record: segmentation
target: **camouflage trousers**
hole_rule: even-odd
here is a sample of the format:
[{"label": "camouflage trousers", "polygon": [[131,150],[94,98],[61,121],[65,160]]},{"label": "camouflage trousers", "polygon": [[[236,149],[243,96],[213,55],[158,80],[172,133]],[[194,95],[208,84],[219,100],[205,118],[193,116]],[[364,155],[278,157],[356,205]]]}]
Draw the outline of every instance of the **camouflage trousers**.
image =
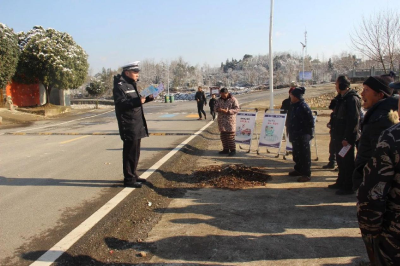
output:
[{"label": "camouflage trousers", "polygon": [[381,233],[380,235],[373,237],[370,235],[362,235],[363,240],[366,247],[367,252],[371,265],[372,266],[400,265],[400,240],[395,238],[391,235],[386,233]]}]

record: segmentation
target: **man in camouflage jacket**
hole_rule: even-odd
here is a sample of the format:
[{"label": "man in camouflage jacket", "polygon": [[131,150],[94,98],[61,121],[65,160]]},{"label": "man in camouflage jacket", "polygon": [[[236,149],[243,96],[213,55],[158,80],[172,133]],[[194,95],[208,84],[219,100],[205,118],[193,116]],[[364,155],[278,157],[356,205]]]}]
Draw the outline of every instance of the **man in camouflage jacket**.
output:
[{"label": "man in camouflage jacket", "polygon": [[363,239],[372,265],[400,265],[400,124],[397,124],[384,131],[380,137],[373,155],[364,168],[364,178],[358,190],[357,216]]}]

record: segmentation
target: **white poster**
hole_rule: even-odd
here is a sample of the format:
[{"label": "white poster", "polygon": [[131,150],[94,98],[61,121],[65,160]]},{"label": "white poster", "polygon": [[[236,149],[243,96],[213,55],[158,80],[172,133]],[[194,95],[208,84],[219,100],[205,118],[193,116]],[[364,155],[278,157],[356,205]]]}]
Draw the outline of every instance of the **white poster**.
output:
[{"label": "white poster", "polygon": [[285,122],[286,118],[286,114],[265,114],[264,117],[261,130],[259,142],[259,146],[265,146],[279,148],[280,146],[284,130]]},{"label": "white poster", "polygon": [[236,116],[236,133],[235,142],[238,143],[242,143],[250,145],[255,126],[257,112],[238,112]]}]

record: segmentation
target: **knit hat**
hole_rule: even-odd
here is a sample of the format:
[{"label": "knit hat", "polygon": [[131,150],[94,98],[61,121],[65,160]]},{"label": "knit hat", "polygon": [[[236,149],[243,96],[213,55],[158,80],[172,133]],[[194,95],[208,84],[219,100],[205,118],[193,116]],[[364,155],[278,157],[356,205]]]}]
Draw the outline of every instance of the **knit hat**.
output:
[{"label": "knit hat", "polygon": [[289,90],[289,95],[295,88],[295,87],[291,87]]},{"label": "knit hat", "polygon": [[383,75],[379,76],[371,76],[365,80],[363,84],[368,86],[373,90],[377,92],[381,92],[386,96],[388,97],[392,95],[393,91],[393,89],[389,87],[389,83],[393,82],[393,78],[389,75]]},{"label": "knit hat", "polygon": [[226,88],[221,88],[220,91],[220,93],[228,93],[228,89]]},{"label": "knit hat", "polygon": [[303,96],[305,92],[306,88],[304,87],[296,87],[291,93],[292,95],[301,100],[303,99]]}]

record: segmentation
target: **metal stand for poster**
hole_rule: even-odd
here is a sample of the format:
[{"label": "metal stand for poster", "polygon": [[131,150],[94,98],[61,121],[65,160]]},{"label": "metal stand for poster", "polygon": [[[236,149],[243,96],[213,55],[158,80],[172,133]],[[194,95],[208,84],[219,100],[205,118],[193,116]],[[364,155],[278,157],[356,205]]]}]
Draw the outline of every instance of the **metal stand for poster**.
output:
[{"label": "metal stand for poster", "polygon": [[[317,161],[319,160],[318,155],[317,139],[315,132],[315,130],[316,126],[314,128],[314,136],[313,141],[314,139],[314,144],[316,151],[316,159],[313,160]],[[317,119],[318,112],[317,111],[313,111],[314,115],[314,121],[315,125],[317,121]]]},{"label": "metal stand for poster", "polygon": [[287,150],[287,142],[289,142],[289,138],[286,130],[286,126],[284,130],[285,138],[285,151],[283,155],[283,159],[286,160],[286,156],[289,156],[287,155],[292,154],[292,150]]},{"label": "metal stand for poster", "polygon": [[[264,113],[270,112],[269,113],[279,112],[279,113],[285,110],[279,109],[270,109],[266,108]],[[277,158],[282,154],[283,155],[285,154],[280,152],[281,151],[282,141],[283,134],[282,132],[281,140],[279,146],[277,155],[274,157]],[[259,156],[260,152],[259,150],[260,148],[260,144],[257,149],[257,153]],[[266,151],[267,153],[271,153],[268,149],[267,147]]]},{"label": "metal stand for poster", "polygon": [[[239,110],[242,112],[248,112],[255,111],[256,115],[256,119],[257,118],[258,108],[253,109],[255,110]],[[248,153],[250,152],[253,140],[253,135],[250,140],[250,142],[248,150],[245,152]],[[253,132],[256,132],[256,123],[254,124],[254,128]],[[242,150],[246,149],[244,148],[243,148],[239,143],[239,148]],[[256,134],[256,138],[258,141],[258,134]]]}]

